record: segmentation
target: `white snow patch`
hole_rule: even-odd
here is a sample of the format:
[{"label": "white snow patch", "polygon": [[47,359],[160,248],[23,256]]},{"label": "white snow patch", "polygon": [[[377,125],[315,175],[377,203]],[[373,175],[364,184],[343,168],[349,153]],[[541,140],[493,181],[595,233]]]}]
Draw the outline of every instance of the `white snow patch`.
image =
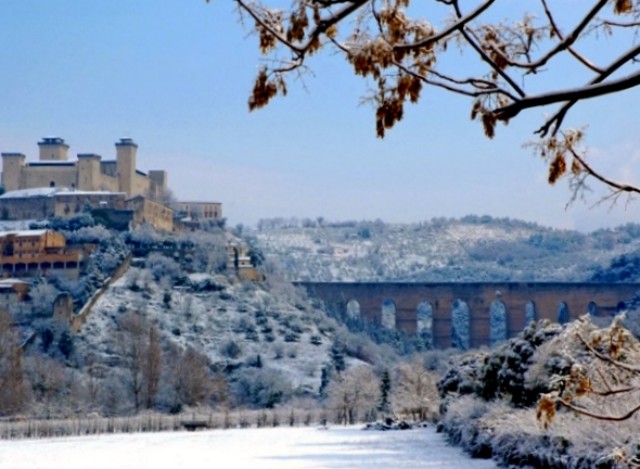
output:
[{"label": "white snow patch", "polygon": [[463,455],[459,449],[448,446],[441,435],[432,428],[389,432],[362,431],[359,427],[322,428],[280,428],[266,429],[216,430],[193,433],[184,432],[114,435],[0,442],[0,467],[11,469],[115,469],[145,469],[219,467],[277,469],[296,468],[436,468],[485,469],[498,467],[492,460],[473,460]]}]

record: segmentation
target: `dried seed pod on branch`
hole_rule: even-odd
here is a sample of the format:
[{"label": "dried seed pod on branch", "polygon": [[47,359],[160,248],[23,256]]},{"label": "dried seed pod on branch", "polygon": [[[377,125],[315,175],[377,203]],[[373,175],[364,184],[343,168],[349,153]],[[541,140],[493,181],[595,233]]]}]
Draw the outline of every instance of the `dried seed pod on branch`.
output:
[{"label": "dried seed pod on branch", "polygon": [[[549,113],[542,117],[532,146],[549,164],[549,181],[552,185],[561,178],[568,178],[573,199],[582,194],[589,177],[610,189],[613,200],[623,194],[640,193],[639,186],[619,182],[587,162],[587,152],[578,148],[581,141],[568,141],[578,132],[566,127],[566,122],[583,101],[629,90],[640,84],[640,72],[635,68],[640,49],[635,36],[640,22],[640,2],[629,0],[586,0],[570,6],[560,0],[544,0],[510,3],[507,10],[501,2],[490,0],[297,0],[285,10],[277,0],[250,1],[233,0],[241,12],[252,19],[260,50],[270,65],[260,70],[249,103],[251,110],[263,107],[278,93],[285,94],[287,76],[306,70],[309,56],[327,49],[339,52],[353,67],[354,73],[373,83],[373,102],[377,136],[381,137],[402,119],[405,102],[415,103],[428,92],[438,90],[466,97],[470,100],[472,118],[479,121],[486,136],[493,139],[498,122],[506,123],[533,109],[542,109]],[[595,43],[599,41],[609,41],[606,54]],[[549,143],[558,143],[561,151],[549,152]],[[626,155],[610,155],[612,159]]]}]

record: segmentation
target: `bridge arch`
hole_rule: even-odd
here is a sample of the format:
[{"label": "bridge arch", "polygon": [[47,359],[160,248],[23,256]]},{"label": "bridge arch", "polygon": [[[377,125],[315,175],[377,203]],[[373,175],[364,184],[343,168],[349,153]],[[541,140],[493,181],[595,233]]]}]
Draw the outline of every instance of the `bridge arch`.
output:
[{"label": "bridge arch", "polygon": [[471,314],[467,303],[461,299],[455,299],[451,306],[451,315],[452,347],[464,350],[470,349],[470,326]]},{"label": "bridge arch", "polygon": [[527,327],[530,323],[538,320],[538,314],[535,302],[529,299],[525,305],[525,315],[524,326]]},{"label": "bridge arch", "polygon": [[561,301],[558,305],[557,310],[557,322],[561,324],[565,324],[569,322],[570,318],[570,314],[568,306],[566,302],[565,301]]},{"label": "bridge arch", "polygon": [[360,304],[357,300],[352,298],[346,304],[346,314],[348,319],[356,320],[361,317],[361,309]]},{"label": "bridge arch", "polygon": [[493,346],[506,340],[508,336],[507,309],[505,304],[499,300],[494,300],[490,306],[489,329],[489,333],[490,345]]},{"label": "bridge arch", "polygon": [[386,298],[383,302],[381,310],[381,318],[380,322],[383,328],[394,330],[396,329],[396,324],[397,308],[395,303],[392,299]]},{"label": "bridge arch", "polygon": [[416,312],[416,333],[426,344],[433,345],[433,305],[428,301],[423,301],[419,303]]}]

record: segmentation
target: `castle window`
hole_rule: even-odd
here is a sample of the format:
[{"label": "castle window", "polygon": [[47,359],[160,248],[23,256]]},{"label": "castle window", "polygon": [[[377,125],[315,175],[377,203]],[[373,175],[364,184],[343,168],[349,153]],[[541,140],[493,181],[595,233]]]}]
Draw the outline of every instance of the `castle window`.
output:
[{"label": "castle window", "polygon": [[49,186],[50,187],[55,187],[56,183],[55,185],[55,181],[50,181]]}]

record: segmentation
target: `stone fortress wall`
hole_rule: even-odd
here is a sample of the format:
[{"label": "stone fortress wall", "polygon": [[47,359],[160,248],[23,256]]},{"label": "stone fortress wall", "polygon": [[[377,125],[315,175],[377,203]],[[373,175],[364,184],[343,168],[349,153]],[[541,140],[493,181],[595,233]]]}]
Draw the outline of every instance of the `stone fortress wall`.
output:
[{"label": "stone fortress wall", "polygon": [[68,157],[69,146],[61,137],[45,137],[39,143],[39,160],[35,162],[27,162],[24,153],[2,153],[2,185],[7,192],[16,190],[49,187],[63,187],[83,191],[97,191],[124,192],[128,198],[140,195],[154,199],[161,198],[167,189],[167,175],[165,170],[155,170],[145,173],[137,169],[137,145],[132,139],[124,138],[116,143],[116,160],[102,160],[101,156],[94,154],[77,154],[77,161],[70,161]]},{"label": "stone fortress wall", "polygon": [[[189,223],[222,220],[222,205],[218,202],[195,201],[191,202],[172,202],[170,207],[166,203],[170,196],[167,180],[167,172],[163,170],[153,170],[145,173],[137,169],[137,145],[131,138],[123,138],[116,142],[116,159],[104,161],[100,155],[89,153],[78,154],[76,161],[69,161],[69,145],[60,137],[45,137],[39,143],[39,161],[27,162],[25,154],[13,152],[2,153],[2,185],[5,191],[0,197],[0,220],[45,219],[55,217],[69,217],[89,209],[98,209],[110,219],[129,217],[129,226],[133,228],[141,224],[149,224],[162,231],[172,231],[189,228]],[[174,224],[174,217],[178,224]]]}]

